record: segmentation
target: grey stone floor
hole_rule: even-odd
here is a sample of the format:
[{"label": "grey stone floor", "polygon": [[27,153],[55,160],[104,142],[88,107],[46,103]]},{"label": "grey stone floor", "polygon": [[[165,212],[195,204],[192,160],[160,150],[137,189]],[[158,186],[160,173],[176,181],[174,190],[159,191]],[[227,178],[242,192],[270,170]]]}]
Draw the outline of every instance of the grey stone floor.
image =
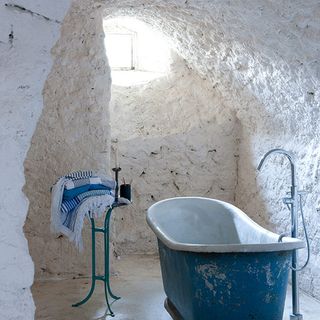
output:
[{"label": "grey stone floor", "polygon": [[[36,305],[36,320],[103,320],[107,319],[124,320],[171,320],[171,318],[163,307],[165,296],[163,290],[158,258],[153,256],[130,256],[122,258],[115,263],[115,269],[119,273],[112,277],[112,289],[114,293],[119,295],[123,298],[113,303],[112,308],[116,315],[114,318],[105,314],[106,309],[102,283],[98,282],[95,292],[91,300],[81,307],[76,308],[72,308],[71,304],[77,301],[85,296],[89,287],[89,279],[64,280],[56,281],[40,281],[35,283],[32,290]],[[301,297],[301,308],[304,315],[304,320],[320,320],[320,303],[312,298],[303,294]],[[285,312],[284,319],[289,320],[290,308],[290,296],[289,287]]]}]

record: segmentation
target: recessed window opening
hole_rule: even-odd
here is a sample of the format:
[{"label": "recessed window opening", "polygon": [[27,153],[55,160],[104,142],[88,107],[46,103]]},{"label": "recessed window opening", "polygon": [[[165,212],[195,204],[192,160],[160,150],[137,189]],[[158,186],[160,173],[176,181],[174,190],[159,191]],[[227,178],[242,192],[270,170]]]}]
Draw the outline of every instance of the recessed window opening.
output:
[{"label": "recessed window opening", "polygon": [[111,73],[113,84],[122,86],[139,85],[164,76],[170,71],[171,57],[171,49],[165,36],[161,33],[145,23],[134,18],[122,17],[110,19],[104,21],[105,39],[105,47],[111,69]]},{"label": "recessed window opening", "polygon": [[134,58],[135,51],[134,47],[135,45],[136,37],[134,33],[129,34],[121,33],[110,33],[106,42],[106,49],[108,53],[109,63],[113,71],[114,70],[132,70],[136,69],[136,62]]}]

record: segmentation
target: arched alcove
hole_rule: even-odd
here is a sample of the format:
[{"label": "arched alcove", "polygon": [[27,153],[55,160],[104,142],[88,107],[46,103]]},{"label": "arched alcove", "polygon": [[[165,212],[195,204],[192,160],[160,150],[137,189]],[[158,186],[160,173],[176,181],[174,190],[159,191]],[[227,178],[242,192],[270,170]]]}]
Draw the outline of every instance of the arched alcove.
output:
[{"label": "arched alcove", "polygon": [[[281,199],[289,184],[289,177],[287,163],[277,159],[269,164],[264,172],[258,176],[256,166],[261,156],[268,150],[275,147],[282,147],[295,153],[299,168],[299,179],[302,188],[306,187],[314,191],[307,197],[305,210],[308,217],[319,221],[319,215],[315,209],[319,201],[318,192],[319,148],[317,140],[319,130],[314,119],[319,118],[319,77],[317,73],[319,69],[318,50],[316,43],[316,19],[317,1],[310,1],[307,8],[297,3],[289,5],[283,1],[276,4],[277,10],[268,2],[256,2],[248,7],[242,3],[228,3],[188,2],[184,5],[177,5],[174,1],[164,4],[147,1],[142,4],[125,1],[121,3],[110,3],[105,11],[109,16],[128,15],[134,16],[155,26],[171,39],[177,51],[195,71],[210,81],[215,90],[220,93],[225,106],[234,112],[239,121],[241,130],[238,137],[240,141],[235,194],[235,203],[260,224],[281,232],[290,230],[289,214]],[[312,283],[311,270],[318,270],[316,263],[317,250],[313,249],[312,255],[315,259],[302,273],[301,287],[316,296],[320,293]],[[317,242],[317,227],[310,226],[311,241]],[[311,48],[306,42],[298,42],[306,36],[312,44]],[[305,257],[305,251],[301,256],[302,261]],[[278,12],[287,12],[283,16]]]},{"label": "arched alcove", "polygon": [[[255,169],[258,160],[263,153],[273,147],[281,146],[295,151],[303,167],[299,176],[309,182],[316,180],[319,164],[318,127],[313,118],[318,117],[319,98],[316,53],[316,46],[307,54],[303,45],[297,44],[294,36],[288,30],[288,25],[295,24],[295,18],[279,18],[277,11],[262,1],[249,8],[241,3],[214,3],[203,1],[192,3],[141,1],[126,1],[92,2],[83,0],[74,2],[63,23],[60,38],[52,51],[54,63],[44,89],[44,108],[36,129],[25,163],[26,184],[25,189],[30,205],[25,231],[36,268],[37,277],[57,277],[84,274],[88,272],[89,253],[80,256],[65,238],[57,238],[49,233],[50,187],[58,177],[72,170],[88,168],[110,170],[109,160],[111,141],[109,106],[111,80],[104,48],[103,18],[130,16],[151,25],[168,38],[177,54],[172,74],[164,80],[156,80],[153,86],[145,89],[146,104],[138,107],[145,108],[144,121],[148,121],[142,133],[135,127],[130,127],[132,139],[124,135],[119,145],[125,175],[134,180],[136,206],[128,210],[127,215],[117,216],[114,241],[124,245],[117,252],[134,252],[133,243],[138,243],[143,252],[155,252],[150,233],[143,227],[145,210],[153,202],[165,197],[183,194],[195,194],[219,197],[235,203],[258,222],[281,231],[288,227],[287,212],[278,202],[266,203],[267,199],[279,200],[278,194],[286,188],[285,166],[281,163],[268,179],[265,174],[258,178]],[[172,108],[181,100],[182,105],[178,106],[168,123],[158,107],[156,117],[149,105],[154,101],[147,96],[155,90],[167,92],[167,85],[171,85],[169,96],[157,98]],[[303,275],[302,287],[315,295],[320,295],[307,270]],[[117,114],[112,110],[114,123],[129,122],[126,114]],[[314,207],[308,204],[307,217],[320,218]],[[313,248],[314,261],[308,269],[318,273],[316,262],[317,249]],[[130,109],[130,102],[119,89],[116,93]],[[317,241],[318,226],[311,227],[312,240]],[[170,101],[176,87],[186,91]],[[314,192],[308,201],[318,203],[319,197]],[[284,30],[275,37],[270,35],[277,29]],[[281,1],[281,6],[291,12],[285,3]],[[130,87],[130,95],[138,94]],[[252,12],[261,12],[259,19]],[[309,32],[301,28],[296,33]],[[310,33],[311,42],[316,38]],[[186,175],[193,168],[193,175]],[[110,107],[115,108],[115,99]],[[295,50],[287,51],[291,45]],[[192,98],[192,104],[186,97]]]},{"label": "arched alcove", "polygon": [[[130,77],[131,83],[125,84],[117,82],[112,85],[110,107],[111,137],[120,153],[121,176],[133,183],[134,197],[133,205],[118,212],[114,217],[114,246],[116,255],[132,253],[157,253],[156,245],[153,234],[146,223],[146,214],[148,207],[156,201],[175,196],[193,195],[211,197],[233,202],[235,198],[235,187],[237,164],[239,126],[234,111],[225,106],[219,92],[213,89],[211,82],[203,77],[182,58],[172,47],[170,53],[170,67],[165,68],[166,73],[152,78],[142,83],[133,81],[135,76],[139,77],[135,70],[125,71],[112,70],[111,75],[115,75],[117,81],[121,75],[128,78],[128,73],[133,73]],[[140,33],[137,29],[136,37],[143,43],[144,29],[150,29],[146,37],[157,39],[157,35],[152,26],[146,24]],[[162,55],[159,49],[154,52],[141,53],[140,59],[158,60],[157,54]],[[124,17],[122,28],[129,29],[131,20]],[[112,20],[107,24],[112,29]],[[107,52],[113,49],[107,45]],[[106,33],[106,44],[108,41],[108,33]],[[170,47],[170,38],[166,43]],[[147,56],[153,54],[152,58]]]}]

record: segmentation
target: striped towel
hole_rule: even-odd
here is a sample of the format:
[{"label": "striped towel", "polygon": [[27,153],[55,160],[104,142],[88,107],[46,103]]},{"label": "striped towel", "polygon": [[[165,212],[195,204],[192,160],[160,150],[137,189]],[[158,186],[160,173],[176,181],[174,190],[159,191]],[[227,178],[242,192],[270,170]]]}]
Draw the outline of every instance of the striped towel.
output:
[{"label": "striped towel", "polygon": [[65,186],[66,189],[69,190],[80,187],[85,185],[96,184],[102,184],[102,181],[100,177],[87,177],[89,178],[73,179],[68,181]]},{"label": "striped towel", "polygon": [[95,196],[106,195],[106,194],[114,196],[114,190],[90,190],[92,191],[85,192],[77,196],[77,198],[81,201],[86,198],[89,197]]},{"label": "striped towel", "polygon": [[67,200],[63,200],[61,206],[61,212],[66,213],[66,214],[74,210],[81,202],[83,200],[88,197],[98,196],[102,195],[106,195],[106,194],[114,196],[114,191],[110,190],[92,190],[80,194],[73,198],[74,199]]},{"label": "striped towel", "polygon": [[[116,185],[114,180],[104,175],[99,175],[91,171],[76,171],[60,178],[52,188],[51,211],[51,231],[55,233],[62,233],[69,237],[70,241],[73,241],[81,251],[83,247],[82,242],[82,229],[85,216],[89,217],[89,213],[93,214],[97,217],[102,216],[105,211],[114,203],[114,189]],[[63,193],[68,182],[91,178],[93,176],[98,177],[101,181],[105,181],[109,185],[114,187],[113,189],[97,190],[88,191],[78,195],[72,199],[67,200],[63,200]]]},{"label": "striped towel", "polygon": [[77,205],[80,204],[81,200],[77,197],[74,198],[70,200],[66,200],[62,201],[61,206],[61,212],[68,214],[69,212],[73,211],[74,207],[75,209]]}]

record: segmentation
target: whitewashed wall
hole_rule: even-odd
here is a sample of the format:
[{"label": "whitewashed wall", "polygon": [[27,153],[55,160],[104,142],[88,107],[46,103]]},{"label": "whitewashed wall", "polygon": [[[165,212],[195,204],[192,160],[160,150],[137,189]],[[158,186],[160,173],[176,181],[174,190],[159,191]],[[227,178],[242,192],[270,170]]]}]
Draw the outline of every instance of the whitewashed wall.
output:
[{"label": "whitewashed wall", "polygon": [[23,164],[35,127],[43,106],[42,95],[43,86],[51,67],[50,50],[59,36],[60,24],[69,5],[69,1],[53,1],[18,0],[14,3],[40,15],[4,6],[8,1],[0,0],[0,108],[1,112],[0,123],[0,166],[1,170],[0,201],[0,319],[33,319],[34,307],[30,291],[30,287],[33,281],[34,267],[28,251],[27,242],[23,234],[22,228],[27,214],[28,202],[22,190],[25,181]]}]

